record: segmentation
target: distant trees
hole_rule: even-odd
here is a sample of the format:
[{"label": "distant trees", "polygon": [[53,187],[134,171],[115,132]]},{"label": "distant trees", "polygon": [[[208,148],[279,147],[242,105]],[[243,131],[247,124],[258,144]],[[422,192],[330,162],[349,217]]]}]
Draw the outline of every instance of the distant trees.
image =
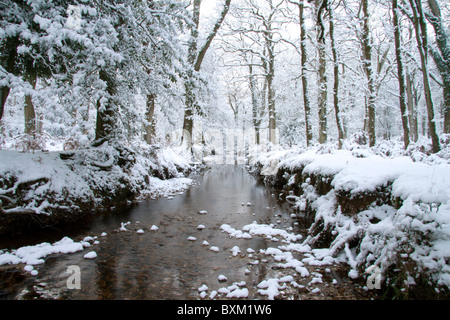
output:
[{"label": "distant trees", "polygon": [[199,34],[200,14],[201,0],[194,0],[192,12],[193,22],[190,27],[191,32],[191,36],[188,42],[188,46],[187,69],[184,75],[185,89],[185,103],[182,142],[188,150],[192,151],[192,142],[194,118],[194,113],[201,113],[197,100],[196,94],[198,75],[205,56],[213,40],[217,34],[229,10],[230,6],[231,0],[225,0],[221,14],[217,20],[202,46],[199,48]]},{"label": "distant trees", "polygon": [[[125,0],[62,1],[58,0],[0,1],[0,125],[5,128],[5,107],[20,108],[24,131],[31,136],[41,135],[43,121],[61,122],[57,130],[73,136],[88,136],[90,140],[127,139],[137,136],[148,144],[155,144],[165,133],[159,131],[163,121],[178,130],[183,129],[182,142],[188,150],[192,147],[194,119],[211,116],[202,95],[215,91],[220,98],[220,81],[208,81],[206,74],[221,66],[205,64],[211,50],[221,50],[224,56],[217,59],[228,68],[238,68],[232,77],[240,77],[240,98],[233,97],[231,91],[222,95],[231,99],[216,99],[217,109],[229,110],[228,104],[241,106],[222,125],[237,121],[238,116],[249,117],[241,122],[255,129],[255,142],[260,143],[261,129],[268,129],[268,141],[276,143],[276,131],[282,129],[290,144],[303,142],[308,146],[335,140],[341,148],[344,138],[358,131],[363,131],[372,147],[380,137],[390,138],[392,134],[402,134],[405,148],[422,134],[431,138],[433,152],[440,151],[439,133],[450,133],[450,47],[448,26],[449,8],[437,0],[240,0],[220,2],[217,14],[208,24],[201,14],[202,1],[154,0],[133,1]],[[212,44],[217,37],[221,40],[219,49]]]},{"label": "distant trees", "polygon": [[[261,107],[266,106],[267,128],[272,128],[278,120],[282,123],[292,122],[285,119],[290,113],[277,112],[274,118],[270,113],[280,96],[276,94],[280,82],[277,78],[287,77],[282,72],[271,78],[277,64],[282,63],[279,52],[295,49],[299,56],[298,77],[290,81],[297,81],[302,90],[298,104],[304,120],[297,124],[304,127],[306,146],[315,142],[325,143],[333,131],[340,147],[346,135],[357,129],[357,123],[367,136],[369,145],[374,147],[378,136],[389,138],[397,122],[402,130],[405,148],[413,141],[417,141],[420,123],[418,118],[422,113],[421,102],[427,103],[426,94],[421,95],[418,88],[427,86],[423,77],[421,81],[415,76],[429,73],[431,63],[427,62],[427,70],[421,65],[420,52],[412,47],[410,34],[421,28],[421,24],[414,24],[414,14],[410,0],[359,1],[303,0],[270,1],[266,0],[239,0],[229,22],[230,28],[224,35],[225,52],[243,57],[238,66],[247,65],[250,102],[256,112],[258,108],[258,99],[262,99]],[[435,85],[428,84],[430,94],[436,84],[442,86],[444,102],[442,128],[445,133],[448,128],[447,72],[448,48],[445,27],[437,0],[428,0],[427,6],[414,0],[415,8],[423,8],[423,15],[434,28],[436,37],[435,45],[425,43],[433,58],[442,80],[441,85],[434,75],[428,76],[428,83],[433,77]],[[439,122],[431,113],[436,108],[429,103],[427,109],[428,121],[425,129],[435,143],[439,140],[433,133]],[[280,25],[297,23],[300,30],[297,41],[292,41],[292,34],[286,33]],[[328,116],[334,112],[336,128],[330,127]],[[254,126],[261,126],[258,117],[261,113],[253,112]],[[271,56],[272,48],[269,44],[276,45],[277,54]],[[317,128],[317,135],[314,140],[313,127]],[[270,8],[275,9],[277,13],[271,16]],[[271,26],[274,30],[267,32],[266,26]],[[392,114],[399,114],[399,118],[393,118]],[[400,105],[394,112],[393,105]],[[439,149],[433,147],[434,153]]]},{"label": "distant trees", "polygon": [[[260,140],[260,130],[263,121],[267,121],[268,139],[270,143],[275,144],[277,128],[275,77],[276,70],[275,65],[277,53],[277,46],[282,40],[280,34],[280,27],[284,22],[282,17],[285,0],[264,0],[260,1],[248,0],[243,0],[236,8],[232,14],[237,23],[228,25],[228,31],[227,35],[234,40],[229,41],[225,41],[225,51],[237,54],[244,59],[235,66],[245,66],[248,71],[248,85],[250,89],[252,108],[252,121],[256,134],[256,143],[259,144]],[[263,119],[264,114],[267,118]]]}]

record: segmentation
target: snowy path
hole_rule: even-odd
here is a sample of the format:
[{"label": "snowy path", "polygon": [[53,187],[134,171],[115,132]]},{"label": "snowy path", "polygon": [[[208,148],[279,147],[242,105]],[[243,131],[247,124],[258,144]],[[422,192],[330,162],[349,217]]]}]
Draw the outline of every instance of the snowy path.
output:
[{"label": "snowy path", "polygon": [[[34,297],[76,299],[309,299],[369,298],[369,293],[345,276],[348,270],[325,259],[316,261],[310,247],[301,245],[303,230],[286,202],[280,200],[276,194],[262,186],[241,167],[224,166],[209,169],[191,189],[156,200],[144,201],[134,208],[125,212],[96,219],[83,229],[56,243],[0,252],[0,283],[7,298],[26,299]],[[70,290],[67,285],[70,265],[80,269],[80,289]],[[18,267],[27,280],[6,284],[4,270]],[[17,265],[5,264],[6,259]]]}]

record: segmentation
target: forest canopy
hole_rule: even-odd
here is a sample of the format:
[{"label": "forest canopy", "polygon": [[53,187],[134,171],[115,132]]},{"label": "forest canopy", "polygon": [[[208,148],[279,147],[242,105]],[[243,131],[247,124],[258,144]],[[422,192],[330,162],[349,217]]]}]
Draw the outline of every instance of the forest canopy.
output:
[{"label": "forest canopy", "polygon": [[335,142],[341,147],[344,140],[353,136],[372,147],[380,140],[400,139],[406,148],[412,143],[430,144],[430,152],[437,153],[450,130],[450,83],[449,4],[438,0],[308,0],[265,0],[187,1],[167,0],[129,1],[97,0],[91,1],[1,0],[0,5],[0,144],[3,149],[19,148],[20,141],[31,141],[27,148],[46,149],[49,144],[73,149],[99,139],[113,139],[144,142],[153,145],[184,143],[187,149],[192,148],[205,130],[238,129],[252,134],[246,138],[255,144],[309,145]]}]

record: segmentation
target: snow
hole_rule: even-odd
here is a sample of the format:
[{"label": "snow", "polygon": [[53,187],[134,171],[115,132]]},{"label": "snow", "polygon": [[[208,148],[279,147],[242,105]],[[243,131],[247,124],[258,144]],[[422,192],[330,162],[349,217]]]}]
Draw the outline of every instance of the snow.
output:
[{"label": "snow", "polygon": [[311,293],[316,294],[321,292],[322,291],[318,288],[316,288],[312,290],[311,289]]},{"label": "snow", "polygon": [[0,265],[11,264],[18,264],[22,262],[21,258],[20,258],[14,254],[10,253],[7,252],[0,255]]},{"label": "snow", "polygon": [[204,284],[198,288],[198,290],[199,292],[206,291],[209,289],[207,285],[205,284]]},{"label": "snow", "polygon": [[88,253],[83,256],[86,259],[93,259],[97,257],[97,253],[94,251],[92,251]]},{"label": "snow", "polygon": [[281,285],[279,284],[280,280],[276,278],[271,278],[264,280],[257,285],[259,294],[267,296],[269,300],[272,300],[280,294],[280,290],[285,289],[287,285],[283,284]]},{"label": "snow", "polygon": [[[308,207],[315,211],[315,220],[310,230],[320,224],[334,236],[329,248],[312,249],[317,237],[309,236],[302,243],[288,243],[277,248],[281,251],[266,250],[266,254],[271,254],[276,259],[284,262],[287,267],[302,268],[301,264],[286,255],[286,251],[301,252],[306,256],[300,262],[314,266],[323,266],[337,263],[338,256],[350,265],[349,278],[359,278],[366,268],[372,265],[380,266],[382,274],[392,264],[406,257],[396,253],[400,250],[412,253],[407,256],[417,265],[417,270],[427,273],[437,284],[450,287],[450,269],[445,263],[450,257],[450,206],[449,202],[450,178],[450,162],[434,157],[405,156],[391,148],[395,156],[389,157],[382,153],[383,148],[364,149],[351,146],[346,150],[319,148],[279,150],[260,154],[251,160],[252,166],[261,168],[261,175],[269,174],[274,175],[280,170],[287,170],[285,184],[293,186],[295,174],[299,172],[303,175],[302,192],[300,196],[290,195],[295,207],[304,211]],[[374,203],[353,216],[344,210],[337,195],[345,194],[348,198],[361,196],[382,191],[397,203],[397,207],[392,204]],[[267,235],[280,237],[266,226],[245,227],[240,231],[226,225],[220,229],[237,238],[248,234],[252,236],[262,230]],[[320,194],[308,176],[327,179],[332,189],[326,194]],[[349,247],[350,240],[360,238],[358,252]],[[272,285],[270,290],[273,297],[276,286]],[[296,239],[284,238],[292,242]]]},{"label": "snow", "polygon": [[237,246],[235,246],[231,248],[230,251],[231,251],[233,256],[236,256],[241,253],[241,251],[239,247]]},{"label": "snow", "polygon": [[[190,167],[189,163],[170,148],[162,148],[151,158],[144,156],[142,148],[132,149],[123,145],[105,142],[101,146],[81,148],[73,153],[57,151],[49,152],[21,152],[10,150],[0,150],[0,175],[4,186],[0,191],[0,195],[8,197],[14,200],[21,199],[16,208],[8,208],[4,206],[5,211],[12,213],[18,210],[26,210],[39,214],[51,215],[56,209],[64,210],[72,214],[78,214],[83,210],[81,206],[87,206],[94,210],[102,206],[108,206],[113,201],[108,197],[114,197],[115,193],[125,188],[140,198],[170,197],[178,194],[191,186],[194,180],[182,176],[177,170],[186,170]],[[168,171],[172,179],[162,180],[156,177],[150,176],[147,183],[144,178],[149,175],[149,168],[159,171]],[[129,152],[128,157],[131,165],[127,168],[122,168],[117,164],[120,154],[119,150]],[[61,156],[69,156],[64,161]],[[99,170],[99,168],[108,168],[108,170]],[[14,183],[5,183],[8,179]],[[128,200],[133,200],[132,195]]]},{"label": "snow", "polygon": [[45,242],[36,245],[28,246],[21,247],[15,250],[1,254],[0,257],[0,265],[9,264],[16,264],[23,263],[29,265],[36,265],[44,263],[44,258],[51,254],[60,253],[72,253],[80,251],[84,249],[83,245],[79,242],[75,242],[68,237],[65,237],[60,240],[52,244]]},{"label": "snow", "polygon": [[241,288],[243,289],[238,288],[234,290],[227,293],[226,297],[229,298],[247,298],[249,294],[249,292],[247,288]]},{"label": "snow", "polygon": [[228,233],[231,237],[236,238],[249,239],[253,237],[248,233],[241,232],[243,231],[241,230],[237,230],[227,224],[222,224],[220,227],[221,230]]},{"label": "snow", "polygon": [[[242,269],[246,275],[264,263],[273,262],[277,275],[271,275],[257,285],[258,293],[270,299],[278,297],[288,286],[299,287],[295,279],[312,277],[304,280],[309,286],[323,283],[325,278],[319,273],[310,271],[317,266],[327,266],[345,261],[349,267],[348,277],[355,279],[364,275],[364,270],[373,265],[380,267],[383,273],[395,262],[408,259],[417,263],[417,270],[427,272],[432,280],[441,285],[450,286],[450,269],[447,262],[450,257],[450,205],[448,197],[450,188],[450,165],[446,163],[432,163],[414,162],[408,157],[387,158],[368,152],[358,152],[347,150],[333,150],[329,153],[307,152],[295,154],[292,150],[261,155],[259,159],[264,159],[265,172],[276,172],[282,168],[299,169],[306,175],[326,177],[332,189],[325,194],[319,194],[309,178],[301,184],[303,194],[290,197],[298,209],[307,205],[315,210],[315,226],[320,222],[331,230],[333,237],[328,248],[315,248],[315,239],[311,234],[305,239],[290,228],[255,221],[249,224],[240,225],[220,224],[220,231],[228,234],[233,239],[240,239],[238,245],[227,247],[222,254],[248,259],[248,268]],[[0,264],[26,264],[24,270],[30,273],[38,273],[33,266],[44,263],[46,256],[56,253],[71,253],[81,251],[95,244],[97,237],[87,236],[78,243],[67,237],[52,244],[46,243],[9,250],[0,251]],[[392,199],[399,198],[398,204],[373,204],[353,215],[343,210],[337,195],[339,191],[356,195],[376,191],[384,187]],[[192,180],[183,178],[164,180],[151,177],[147,192],[168,197],[192,184]],[[250,292],[241,281],[229,286],[212,291],[208,296],[212,299],[224,294],[227,298],[248,298]],[[263,238],[268,247],[256,251],[241,245],[248,239]],[[56,174],[48,172],[42,175],[29,173],[21,175],[20,170],[14,173],[23,182]],[[33,191],[38,194],[57,187],[53,182],[44,184]],[[36,213],[43,213],[52,203],[43,201],[36,208]],[[200,298],[207,298],[209,289],[205,284],[198,288]],[[220,252],[219,247],[210,245],[205,239],[201,244],[214,252]],[[129,231],[130,221],[121,223],[119,231]],[[85,260],[98,257],[94,250],[84,255]],[[294,174],[285,177],[288,184],[295,185]],[[190,226],[202,231],[206,225],[194,223]],[[309,288],[312,294],[321,294],[321,288]],[[353,239],[358,239],[358,249],[350,248]],[[229,280],[221,273],[216,279],[220,282]],[[197,241],[196,237],[186,235],[188,241]],[[157,231],[159,227],[152,225],[148,230]],[[409,275],[408,283],[414,284],[414,278]],[[17,186],[8,189],[0,192],[12,192]],[[143,228],[134,232],[138,234],[145,233]],[[171,153],[167,152],[165,160],[170,159]],[[4,170],[12,163],[0,166]],[[258,204],[246,203],[258,209]],[[207,210],[199,210],[199,214],[206,214]],[[36,164],[38,158],[33,158],[32,163]],[[105,238],[108,233],[104,232],[100,235]],[[325,272],[330,272],[331,268],[325,268]],[[233,261],[239,260],[227,257]]]},{"label": "snow", "polygon": [[301,235],[297,235],[290,233],[283,229],[274,228],[273,225],[262,224],[258,224],[256,221],[251,224],[245,225],[241,230],[237,230],[234,228],[227,224],[222,224],[220,228],[223,232],[227,232],[231,237],[235,238],[246,239],[250,239],[254,236],[263,236],[269,240],[277,241],[277,237],[280,237],[284,239],[283,242],[299,241],[302,237]]},{"label": "snow", "polygon": [[303,174],[319,174],[323,176],[333,176],[332,185],[336,191],[343,190],[355,193],[375,190],[378,186],[385,186],[389,183],[393,183],[393,195],[405,199],[413,195],[415,201],[434,202],[446,202],[448,198],[447,191],[450,187],[450,180],[445,178],[450,175],[450,164],[433,165],[415,162],[408,157],[384,158],[380,156],[368,153],[364,158],[354,157],[354,151],[346,150],[334,150],[330,153],[324,154],[318,153],[314,150],[310,149],[305,152],[297,154],[295,150],[289,151],[278,151],[261,155],[255,161],[266,167],[271,166],[274,160],[278,158],[276,167],[270,170],[276,173],[281,168],[293,169],[298,168],[303,168]]},{"label": "snow", "polygon": [[175,178],[164,180],[160,179],[156,177],[150,177],[150,183],[146,190],[142,193],[148,195],[153,198],[161,197],[165,197],[169,199],[172,195],[185,190],[193,183],[193,180],[189,178]]},{"label": "snow", "polygon": [[30,272],[35,268],[33,267],[34,266],[28,265],[24,267],[24,270],[28,272]]},{"label": "snow", "polygon": [[131,223],[129,222],[121,222],[121,226],[118,230],[118,231],[123,232],[127,231],[129,230],[125,227]]},{"label": "snow", "polygon": [[227,277],[224,275],[219,275],[218,277],[218,281],[223,282],[223,281],[227,281]]},{"label": "snow", "polygon": [[52,206],[47,200],[38,205],[36,200],[45,197],[46,194],[52,194],[52,202],[59,202],[64,203],[66,199],[65,192],[69,191],[70,198],[84,199],[86,202],[94,197],[88,183],[78,173],[71,170],[61,159],[58,153],[45,153],[41,152],[31,153],[20,153],[16,151],[1,150],[0,172],[0,176],[5,177],[13,177],[17,180],[11,188],[0,190],[0,195],[6,195],[10,193],[15,193],[18,187],[22,184],[42,180],[44,183],[33,192],[29,192],[25,200],[30,200],[37,199],[29,204],[27,208],[34,210],[37,214],[51,214],[46,210]]},{"label": "snow", "polygon": [[212,300],[217,296],[218,292],[216,290],[212,290],[214,291],[211,291],[209,298]]}]

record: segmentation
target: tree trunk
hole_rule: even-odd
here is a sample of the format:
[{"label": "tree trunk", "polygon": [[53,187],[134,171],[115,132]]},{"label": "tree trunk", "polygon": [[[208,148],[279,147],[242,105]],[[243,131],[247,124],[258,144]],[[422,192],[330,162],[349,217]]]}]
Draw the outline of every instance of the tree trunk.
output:
[{"label": "tree trunk", "polygon": [[337,52],[334,35],[334,27],[333,14],[331,6],[328,8],[329,14],[329,24],[332,54],[333,55],[334,71],[333,69],[334,75],[333,100],[334,104],[335,115],[338,133],[338,146],[340,150],[342,147],[342,143],[344,138],[344,134],[341,117],[339,103],[339,63],[337,55]]},{"label": "tree trunk", "polygon": [[408,116],[410,131],[410,140],[416,142],[418,139],[418,125],[417,108],[417,104],[415,103],[418,98],[414,95],[418,95],[413,87],[413,81],[411,75],[406,71],[406,88],[407,100],[408,112]]},{"label": "tree trunk", "polygon": [[194,0],[193,5],[193,20],[194,24],[191,29],[191,39],[189,44],[188,59],[188,63],[192,66],[192,70],[186,74],[185,87],[186,91],[185,95],[185,109],[182,139],[182,143],[187,143],[187,146],[192,154],[193,122],[194,111],[199,109],[195,93],[195,84],[192,80],[196,73],[200,71],[202,62],[203,62],[205,55],[222,24],[229,10],[230,6],[231,0],[226,0],[221,14],[207,38],[202,48],[197,53],[198,42],[198,33],[200,18],[200,12],[201,0]]},{"label": "tree trunk", "polygon": [[327,0],[315,0],[316,10],[317,11],[316,15],[317,33],[316,37],[317,41],[318,49],[319,64],[318,69],[318,106],[319,128],[319,137],[318,141],[322,144],[327,141],[327,87],[326,64],[326,54],[325,47],[326,49],[325,36],[325,27],[323,23],[323,18],[322,14],[325,10],[324,3]]},{"label": "tree trunk", "polygon": [[[181,141],[185,146],[188,151],[192,152],[193,125],[193,121],[195,98],[193,91],[194,89],[193,76],[194,78],[193,70],[189,70],[185,75],[185,84],[184,82],[185,90],[185,107],[184,114],[183,129]],[[191,27],[191,38],[189,42],[188,53],[188,60],[189,65],[193,66],[196,60],[197,50],[197,45],[199,30],[200,12],[201,0],[194,0],[193,5],[193,24]]]},{"label": "tree trunk", "polygon": [[438,50],[431,49],[432,56],[439,70],[443,83],[443,89],[444,107],[443,114],[444,118],[443,133],[450,133],[450,49],[449,36],[442,19],[440,8],[436,0],[428,0],[429,7],[431,11],[431,14],[427,14],[428,19],[434,28],[436,38],[436,42]]},{"label": "tree trunk", "polygon": [[95,141],[104,138],[109,139],[113,137],[115,132],[116,126],[116,119],[117,115],[116,112],[117,107],[114,103],[114,97],[116,93],[116,84],[113,78],[104,70],[100,70],[99,75],[100,80],[106,82],[106,89],[108,96],[103,103],[101,97],[97,102],[97,115],[96,124]]},{"label": "tree trunk", "polygon": [[10,88],[7,86],[1,86],[0,89],[0,120],[1,122],[3,117],[4,111],[4,107],[10,91]]},{"label": "tree trunk", "polygon": [[367,131],[369,138],[369,145],[370,147],[374,146],[376,142],[375,125],[375,91],[374,78],[372,66],[372,48],[370,38],[369,16],[368,7],[368,0],[362,0],[363,20],[362,48],[363,54],[363,67],[365,71],[367,79],[368,89],[369,90],[367,100]]},{"label": "tree trunk", "polygon": [[426,21],[423,12],[421,0],[409,0],[413,14],[414,27],[415,31],[417,44],[421,61],[423,81],[424,91],[427,109],[428,123],[428,129],[432,142],[433,153],[436,153],[440,151],[440,146],[439,139],[436,128],[434,109],[431,93],[429,78],[427,58],[427,51],[428,47],[427,40]]},{"label": "tree trunk", "polygon": [[[36,130],[36,115],[34,105],[32,99],[32,95],[28,94],[25,95],[24,115],[25,133],[31,135],[36,135],[37,131]],[[35,89],[37,80],[36,72],[27,76],[27,80],[32,87],[34,89]]]},{"label": "tree trunk", "polygon": [[[19,44],[19,40],[18,37],[8,38],[5,52],[2,54],[0,56],[2,58],[0,62],[3,67],[6,71],[10,73],[14,73],[15,66],[17,57],[17,48]],[[10,92],[10,87],[6,85],[7,86],[0,86],[0,122],[3,117],[5,104],[7,99]]]},{"label": "tree trunk", "polygon": [[156,132],[156,128],[155,125],[156,125],[154,117],[155,105],[156,96],[152,94],[147,94],[147,108],[145,116],[146,116],[146,121],[144,139],[148,144],[152,144],[154,141],[155,136]]},{"label": "tree trunk", "polygon": [[446,133],[450,133],[450,86],[446,86],[444,89],[444,125],[443,132]]},{"label": "tree trunk", "polygon": [[393,0],[392,10],[393,12],[394,39],[395,47],[395,52],[397,64],[397,70],[399,86],[399,99],[401,116],[403,129],[404,139],[404,145],[405,151],[410,143],[410,138],[408,122],[408,116],[406,108],[406,93],[404,71],[402,60],[401,48],[401,44],[400,29],[397,10],[398,10],[398,0]]},{"label": "tree trunk", "polygon": [[274,69],[274,59],[275,59],[273,50],[274,50],[271,30],[268,30],[267,38],[266,38],[268,49],[268,56],[269,60],[268,67],[268,72],[266,76],[267,82],[267,100],[269,119],[269,127],[268,125],[269,133],[269,142],[275,145],[276,141],[276,126],[275,103],[275,92],[273,87]]},{"label": "tree trunk", "polygon": [[252,108],[252,123],[255,130],[255,142],[258,146],[260,143],[260,136],[259,132],[261,120],[259,114],[258,105],[258,101],[256,89],[256,80],[255,76],[253,72],[253,67],[250,63],[249,66],[249,85],[251,94]]},{"label": "tree trunk", "polygon": [[311,114],[310,103],[308,93],[308,82],[306,72],[306,64],[307,60],[306,47],[306,31],[304,17],[304,7],[303,0],[298,3],[300,24],[300,38],[301,60],[301,75],[302,83],[303,99],[305,115],[306,139],[307,146],[310,146],[312,144],[313,136],[311,125]]}]

